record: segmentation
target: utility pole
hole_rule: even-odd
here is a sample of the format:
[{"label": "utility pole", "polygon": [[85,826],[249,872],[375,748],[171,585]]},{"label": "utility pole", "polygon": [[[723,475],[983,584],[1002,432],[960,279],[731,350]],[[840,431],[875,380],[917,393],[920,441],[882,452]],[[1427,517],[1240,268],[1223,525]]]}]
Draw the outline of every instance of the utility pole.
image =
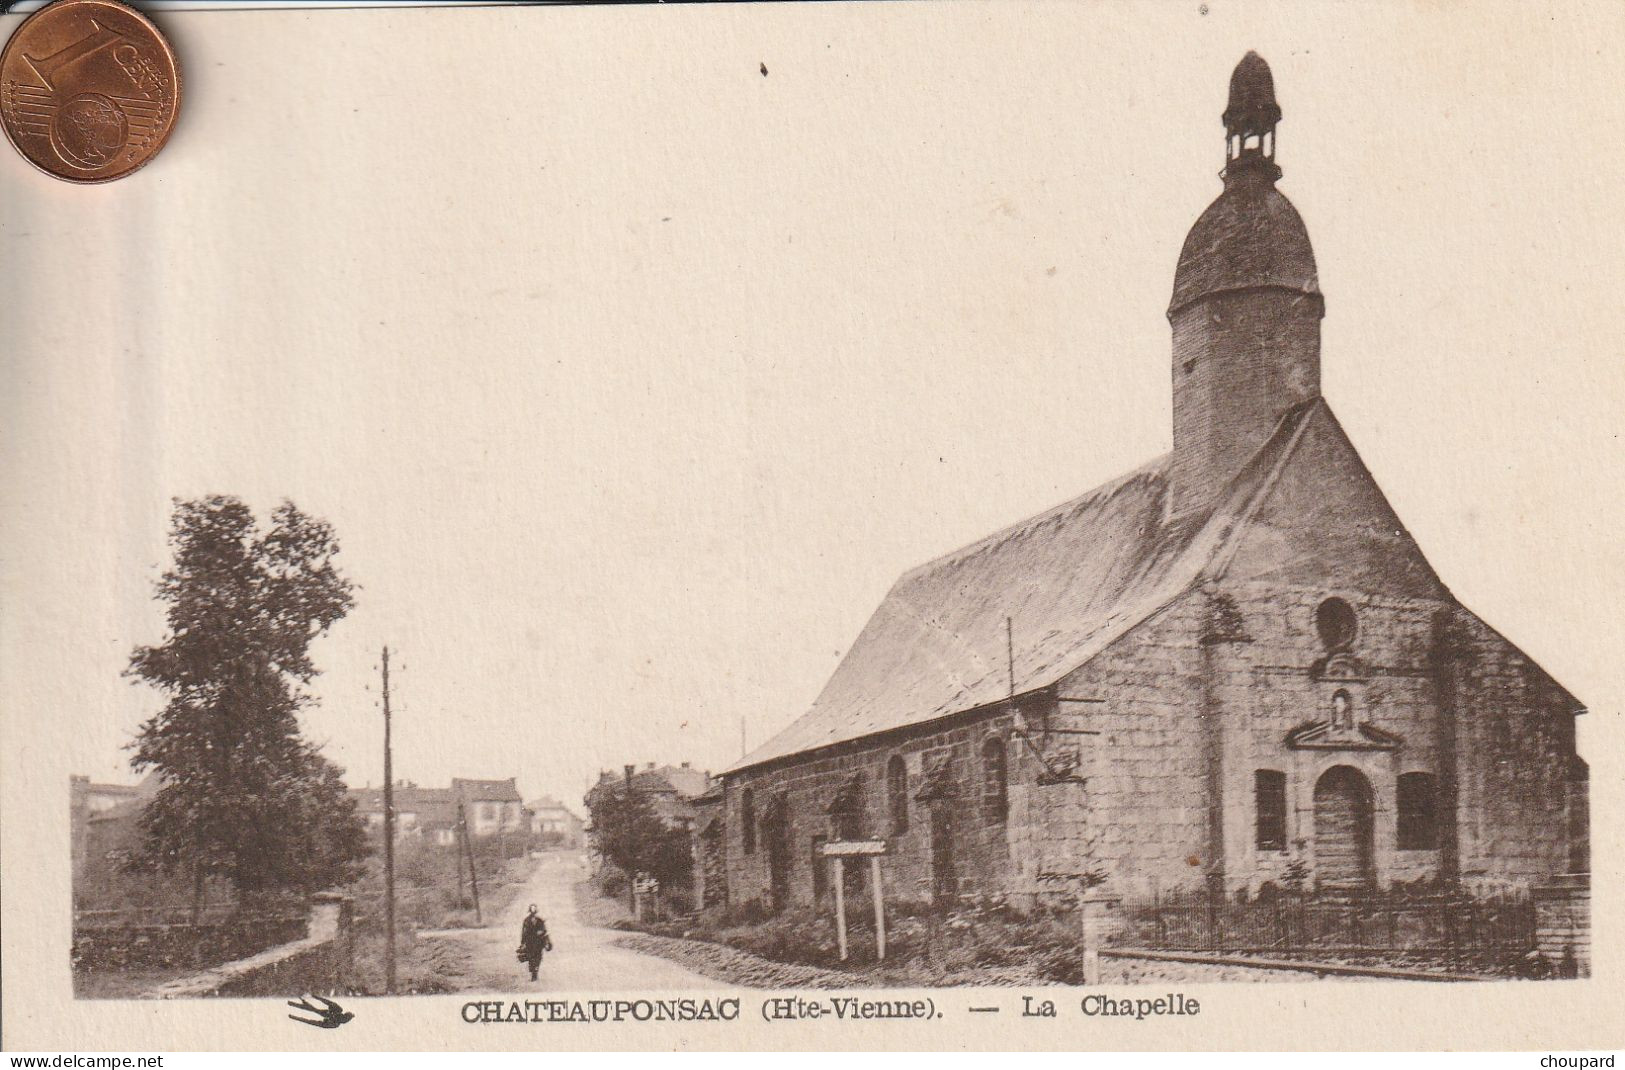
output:
[{"label": "utility pole", "polygon": [[[629,904],[634,920],[638,914],[637,871],[627,873],[628,883]],[[623,768],[624,796],[629,805],[634,793],[633,782],[635,766],[627,763]]]},{"label": "utility pole", "polygon": [[1013,619],[1007,615],[1006,623],[1007,627],[1007,665],[1009,696],[1013,701],[1015,694],[1015,683],[1013,659]]},{"label": "utility pole", "polygon": [[483,918],[480,903],[476,866],[469,833],[467,827],[465,810],[463,801],[459,798],[458,807],[458,820],[460,834],[469,869],[469,876],[477,925],[483,926]]},{"label": "utility pole", "polygon": [[394,810],[389,677],[389,652],[386,644],[382,652],[382,705],[384,721],[384,832],[386,940],[386,994],[394,994],[396,985],[395,902],[394,859]]}]

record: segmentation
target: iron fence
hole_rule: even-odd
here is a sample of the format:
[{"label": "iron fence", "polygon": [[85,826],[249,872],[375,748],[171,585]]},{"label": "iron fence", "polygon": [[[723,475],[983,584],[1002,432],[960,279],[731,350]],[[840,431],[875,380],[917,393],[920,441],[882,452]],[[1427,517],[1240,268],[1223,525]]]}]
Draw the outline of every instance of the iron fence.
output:
[{"label": "iron fence", "polygon": [[1523,953],[1535,948],[1535,912],[1531,899],[1513,894],[1492,897],[1442,896],[1407,898],[1381,896],[1284,896],[1249,902],[1217,901],[1160,902],[1134,911],[1129,922],[1133,941],[1158,950],[1292,954],[1373,952],[1378,951]]}]

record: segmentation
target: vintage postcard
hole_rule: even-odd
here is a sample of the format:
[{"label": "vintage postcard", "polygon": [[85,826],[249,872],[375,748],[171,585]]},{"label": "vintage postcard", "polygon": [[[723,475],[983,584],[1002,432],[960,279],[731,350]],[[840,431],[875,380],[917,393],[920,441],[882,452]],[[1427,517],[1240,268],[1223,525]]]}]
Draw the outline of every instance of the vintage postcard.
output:
[{"label": "vintage postcard", "polygon": [[146,5],[155,43],[106,0],[73,0],[42,45],[15,45],[0,93],[10,148],[0,161],[3,561],[4,1042],[9,1050],[950,1049],[1594,1049],[1621,1045],[1622,526],[1624,11],[1618,4],[878,3],[275,10]]}]

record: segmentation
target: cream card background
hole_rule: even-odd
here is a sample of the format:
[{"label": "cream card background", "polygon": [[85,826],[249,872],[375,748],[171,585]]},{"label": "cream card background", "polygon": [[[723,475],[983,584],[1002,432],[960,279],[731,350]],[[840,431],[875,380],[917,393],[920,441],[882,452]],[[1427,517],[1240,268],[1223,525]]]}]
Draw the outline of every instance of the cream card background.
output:
[{"label": "cream card background", "polygon": [[[107,187],[71,188],[0,153],[0,360],[4,360],[3,897],[5,1043],[10,1049],[648,1047],[1591,1047],[1619,1045],[1621,578],[1620,176],[1625,164],[1619,5],[1007,3],[176,13],[161,18],[184,61],[185,109],[173,141],[147,170]],[[261,509],[285,495],[337,525],[362,604],[317,650],[323,704],[307,725],[358,782],[378,779],[375,718],[362,689],[381,641],[409,650],[403,765],[427,780],[494,767],[566,793],[597,768],[648,756],[720,767],[736,756],[741,716],[757,743],[801,711],[896,573],[1139,464],[1167,447],[1167,297],[1180,240],[1218,188],[1224,80],[1248,47],[1272,62],[1282,105],[1282,186],[1306,217],[1326,294],[1325,391],[1371,468],[1447,583],[1590,705],[1580,744],[1593,769],[1596,979],[1568,984],[1186,986],[1205,1006],[1197,1020],[932,1023],[819,1028],[748,1022],[725,1028],[468,1027],[453,997],[367,1002],[345,1030],[320,1035],[287,1022],[279,1002],[97,1003],[71,999],[67,776],[120,777],[120,747],[153,703],[117,677],[132,644],[159,637],[151,593],[171,496],[236,492]]]}]

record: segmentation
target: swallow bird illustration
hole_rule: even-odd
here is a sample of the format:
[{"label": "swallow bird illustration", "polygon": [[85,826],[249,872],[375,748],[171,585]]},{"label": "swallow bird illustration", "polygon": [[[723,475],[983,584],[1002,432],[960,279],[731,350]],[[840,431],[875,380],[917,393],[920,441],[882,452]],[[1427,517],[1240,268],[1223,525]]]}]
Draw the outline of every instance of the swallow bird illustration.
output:
[{"label": "swallow bird illustration", "polygon": [[[319,996],[311,995],[296,1001],[288,1000],[287,1005],[297,1010],[316,1015],[314,1019],[291,1014],[286,1017],[297,1022],[327,1029],[337,1028],[354,1018],[354,1014],[345,1010],[335,1001]],[[309,1000],[316,1000],[325,1006],[320,1008],[313,1005]]]}]

